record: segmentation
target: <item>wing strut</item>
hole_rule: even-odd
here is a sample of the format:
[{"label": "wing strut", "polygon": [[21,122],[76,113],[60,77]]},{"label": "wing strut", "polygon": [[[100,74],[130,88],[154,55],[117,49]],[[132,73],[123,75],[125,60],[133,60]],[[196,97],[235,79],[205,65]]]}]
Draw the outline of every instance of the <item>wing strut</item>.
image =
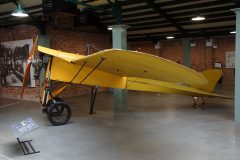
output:
[{"label": "wing strut", "polygon": [[[71,81],[70,81],[64,86],[56,91],[55,90],[55,95],[53,92],[52,97],[52,98],[56,97],[62,93],[69,85],[71,85],[74,80],[79,74],[83,68],[87,63],[88,62],[84,62],[80,69],[78,71],[72,79]],[[95,71],[101,64],[105,59],[106,58],[101,58],[100,62],[87,74],[79,84],[81,84]]]},{"label": "wing strut", "polygon": [[89,103],[90,107],[89,113],[91,114],[94,114],[94,106],[97,93],[98,87],[96,86],[92,86],[91,89],[90,103],[89,101],[90,105]]},{"label": "wing strut", "polygon": [[86,76],[79,84],[81,84],[94,72],[101,64],[105,59],[106,58],[101,58],[100,62],[89,72]]},{"label": "wing strut", "polygon": [[[90,107],[89,113],[92,114],[94,113],[94,106],[97,93],[98,88],[97,86],[93,86],[91,89],[91,94],[89,107]],[[105,59],[106,58],[101,58],[100,62],[89,72],[86,76],[79,84],[81,84],[95,71],[101,64]]]},{"label": "wing strut", "polygon": [[86,62],[83,63],[83,64],[75,75],[72,79],[71,81],[70,81],[65,85],[59,89],[55,91],[55,95],[53,92],[52,97],[56,97],[60,94],[70,85],[71,85],[71,84],[73,81],[78,75],[86,64]]}]

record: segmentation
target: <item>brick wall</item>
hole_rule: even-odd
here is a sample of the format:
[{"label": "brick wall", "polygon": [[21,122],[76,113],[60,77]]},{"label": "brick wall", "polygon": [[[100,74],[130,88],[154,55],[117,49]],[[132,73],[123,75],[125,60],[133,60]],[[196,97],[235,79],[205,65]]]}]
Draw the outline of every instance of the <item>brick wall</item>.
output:
[{"label": "brick wall", "polygon": [[90,44],[92,49],[93,49],[93,52],[96,52],[98,50],[94,50],[93,48],[100,49],[100,50],[107,49],[111,48],[111,40],[109,35],[100,34],[92,33],[87,33],[75,31],[58,30],[58,29],[49,28],[50,40],[51,48],[64,51],[72,52],[74,53],[85,54],[87,49],[87,44]]},{"label": "brick wall", "polygon": [[[37,28],[32,26],[26,25],[21,25],[12,27],[4,28],[0,28],[0,42],[20,40],[29,39],[33,39],[36,34],[38,34],[38,32]],[[8,87],[0,86],[0,97],[9,98],[19,99],[20,97],[21,91],[21,87]],[[26,90],[26,94],[25,98],[33,100],[34,99],[39,99],[36,97],[38,97],[36,93],[38,93],[39,89],[39,83],[40,82],[36,81],[36,87],[32,88],[27,88]]]},{"label": "brick wall", "polygon": [[[82,54],[86,54],[87,50],[87,44],[90,44],[90,54],[96,52],[98,48],[100,50],[107,49],[111,48],[111,37],[108,35],[88,33],[79,32],[75,31],[67,31],[49,28],[49,29],[51,48],[58,50],[75,53]],[[90,87],[81,85],[72,85],[67,89],[65,90],[61,96],[67,97],[71,96],[82,95],[80,94],[90,93]],[[59,83],[57,83],[53,84],[56,89],[65,84],[57,82]]]},{"label": "brick wall", "polygon": [[[217,48],[206,47],[206,39],[198,39],[192,40],[196,45],[195,47],[191,47],[191,64],[193,69],[200,71],[211,68],[214,62],[221,62],[223,66],[224,75],[222,87],[227,90],[233,90],[234,86],[234,69],[225,69],[225,52],[230,51],[234,51],[234,38],[228,37],[227,38],[223,37],[224,38],[215,38],[213,43],[217,44]],[[50,37],[51,44],[51,48],[64,51],[77,53],[81,54],[85,54],[87,50],[86,44],[91,44],[91,48],[90,52],[97,52],[94,48],[103,49],[111,48],[111,39],[109,35],[98,34],[92,33],[85,33],[72,30],[60,29],[52,28],[48,28]],[[168,59],[169,59],[178,63],[182,63],[182,40],[172,40],[170,41],[162,41],[160,49],[154,49],[154,44],[150,42],[129,43],[129,50],[136,50],[148,53]],[[13,27],[5,28],[0,28],[0,42],[27,39],[32,39],[38,32],[37,28],[32,26],[26,25],[21,25]],[[20,98],[21,88],[17,87],[6,87],[0,86],[0,97],[13,98]],[[89,87],[76,85],[72,85],[70,88],[65,91],[63,96],[72,96],[82,94],[90,91]],[[27,88],[26,90],[25,99],[38,100],[39,83],[37,80],[35,88]],[[55,83],[54,86],[57,87],[62,85],[61,83]]]},{"label": "brick wall", "polygon": [[[85,54],[87,50],[87,43],[90,44],[90,52],[97,52],[96,48],[101,50],[104,49],[111,48],[111,41],[109,35],[98,34],[86,33],[74,31],[69,31],[53,28],[48,28],[49,31],[51,47],[55,49],[74,53]],[[38,34],[38,30],[36,27],[27,25],[21,25],[13,27],[5,28],[0,28],[0,38],[1,36],[0,42],[19,40],[28,39],[33,39],[36,34]],[[21,92],[21,87],[8,87],[0,86],[0,97],[9,98],[19,99]],[[63,95],[64,97],[69,96],[73,96],[86,93],[86,92],[90,93],[90,88],[86,86],[72,85],[67,89],[65,90]],[[39,81],[36,81],[36,87],[32,88],[27,88],[23,99],[34,100],[38,100],[39,85]],[[56,88],[62,85],[62,83],[55,83],[54,86]]]},{"label": "brick wall", "polygon": [[216,41],[218,47],[215,49],[213,49],[213,61],[216,62],[221,62],[223,65],[223,70],[224,74],[223,81],[223,85],[224,89],[229,90],[234,90],[234,69],[227,69],[225,65],[226,63],[226,58],[225,53],[228,51],[235,51],[235,38],[221,38]]},{"label": "brick wall", "polygon": [[161,41],[160,48],[155,50],[154,45],[152,42],[148,42],[130,43],[129,45],[129,49],[131,50],[135,50],[141,52],[152,54],[158,56],[171,60],[175,62],[181,63],[182,61],[182,55],[181,53],[182,49],[182,45],[181,41],[163,41],[162,43]]},{"label": "brick wall", "polygon": [[[226,69],[225,63],[226,63],[225,53],[228,51],[234,51],[235,49],[235,39],[232,37],[221,37],[217,38],[214,38],[212,43],[217,45],[217,48],[210,47],[206,47],[206,39],[197,39],[191,40],[191,43],[195,43],[196,46],[192,47],[191,48],[190,53],[191,51],[191,65],[193,69],[198,71],[200,72],[206,69],[210,69],[213,68],[213,63],[216,62],[221,62],[223,65],[223,70],[224,74],[222,84],[222,89],[224,90],[233,91],[234,87],[234,69]],[[178,63],[182,63],[183,51],[182,41],[180,40],[161,41],[160,49],[154,49],[154,44],[151,42],[146,42],[130,43],[129,45],[129,49],[131,50],[135,50],[161,56],[161,57],[172,60],[173,61]]]}]

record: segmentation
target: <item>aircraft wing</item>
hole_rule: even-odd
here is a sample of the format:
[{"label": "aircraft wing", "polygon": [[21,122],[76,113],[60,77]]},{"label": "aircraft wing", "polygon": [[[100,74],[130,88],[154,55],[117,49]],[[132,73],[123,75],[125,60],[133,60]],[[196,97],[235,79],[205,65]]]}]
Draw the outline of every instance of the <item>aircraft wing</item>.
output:
[{"label": "aircraft wing", "polygon": [[80,59],[84,57],[85,57],[85,56],[73,53],[70,53],[56,50],[41,46],[38,46],[38,49],[39,51],[52,56],[60,58],[71,63],[73,60]]},{"label": "aircraft wing", "polygon": [[73,64],[80,66],[86,63],[85,67],[90,68],[94,68],[100,61],[104,61],[98,66],[97,70],[109,73],[117,76],[124,77],[135,77],[165,81],[181,83],[192,85],[206,85],[208,82],[206,78],[201,74],[189,68],[171,61],[152,55],[139,52],[133,51],[114,49],[110,49],[101,51],[88,56],[83,56],[65,52],[63,52],[39,46],[38,50],[42,52],[62,59]]},{"label": "aircraft wing", "polygon": [[146,91],[157,92],[175,94],[184,94],[190,96],[196,96],[213,97],[217,97],[229,99],[232,99],[232,97],[227,96],[219,94],[212,92],[205,91],[188,86],[183,85],[174,83],[158,81],[154,80],[131,77],[128,77],[127,80],[127,87],[125,88],[132,90],[137,90]]},{"label": "aircraft wing", "polygon": [[[71,81],[75,84],[79,84],[97,86],[113,88],[125,89],[134,90],[145,91],[165,93],[176,94],[183,94],[191,96],[204,96],[211,97],[232,98],[227,96],[221,95],[211,92],[209,92],[194,88],[189,85],[189,86],[180,83],[176,83],[166,82],[142,78],[130,77],[124,77],[113,74],[100,70],[96,70],[90,75],[85,79],[86,75],[92,71],[92,67],[86,67],[82,68],[81,73],[76,76],[81,66],[77,64],[70,63],[60,58],[54,57],[53,56],[52,63],[50,79],[58,81],[67,82],[67,83]],[[74,80],[71,79],[75,76]]]}]

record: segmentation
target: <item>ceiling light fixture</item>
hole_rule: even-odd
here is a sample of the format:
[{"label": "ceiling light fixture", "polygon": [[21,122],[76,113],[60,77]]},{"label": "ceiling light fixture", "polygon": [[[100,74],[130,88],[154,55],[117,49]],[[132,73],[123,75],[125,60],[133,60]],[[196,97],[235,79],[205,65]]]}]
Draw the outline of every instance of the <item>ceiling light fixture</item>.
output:
[{"label": "ceiling light fixture", "polygon": [[200,21],[205,20],[205,17],[201,16],[198,16],[194,17],[190,20],[195,21]]},{"label": "ceiling light fixture", "polygon": [[231,31],[230,33],[232,34],[236,34],[236,31]]},{"label": "ceiling light fixture", "polygon": [[176,37],[172,36],[167,36],[166,39],[174,39]]},{"label": "ceiling light fixture", "polygon": [[13,16],[20,17],[27,17],[28,15],[28,13],[23,9],[22,8],[20,4],[18,2],[17,8],[13,11],[11,15]]},{"label": "ceiling light fixture", "polygon": [[112,27],[108,27],[108,30],[112,30]]}]

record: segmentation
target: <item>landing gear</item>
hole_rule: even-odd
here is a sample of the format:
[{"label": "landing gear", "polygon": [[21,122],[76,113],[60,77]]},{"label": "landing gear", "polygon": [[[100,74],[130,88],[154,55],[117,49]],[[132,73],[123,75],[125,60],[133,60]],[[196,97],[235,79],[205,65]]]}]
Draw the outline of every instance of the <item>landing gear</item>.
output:
[{"label": "landing gear", "polygon": [[[43,112],[47,114],[48,118],[49,121],[54,125],[64,125],[70,120],[71,114],[71,110],[69,105],[65,103],[62,99],[56,98],[57,96],[63,92],[65,88],[72,84],[74,80],[79,74],[87,62],[84,62],[80,67],[78,71],[68,83],[62,87],[56,90],[52,91],[51,85],[51,81],[50,77],[51,77],[52,57],[51,57],[49,61],[46,73],[46,77],[47,77],[44,81],[41,88],[40,101],[40,102],[43,107]],[[90,114],[93,114],[94,104],[96,96],[97,90],[97,88],[92,88],[90,104]],[[105,59],[106,58],[101,58],[101,59],[97,65],[93,68],[87,74],[78,84],[82,84],[101,64]]]},{"label": "landing gear", "polygon": [[71,116],[71,109],[69,105],[64,102],[61,98],[57,97],[48,101],[48,104],[47,102],[46,106],[43,111],[47,114],[48,119],[50,122],[52,124],[56,126],[60,125],[64,125],[70,120]]},{"label": "landing gear", "polygon": [[[51,81],[50,76],[51,78],[52,57],[50,57],[47,68],[46,65],[44,68],[46,69],[45,73],[47,78],[46,78],[43,80],[40,94],[40,102],[43,108],[42,107],[42,112],[45,113],[46,113],[48,119],[51,124],[56,126],[61,125],[65,125],[70,120],[71,116],[71,110],[70,106],[66,103],[61,98],[57,97],[72,81],[67,84],[67,85],[53,91],[51,87]],[[74,81],[74,79],[78,74],[75,75],[73,79]],[[81,70],[83,66],[79,69]]]},{"label": "landing gear", "polygon": [[90,114],[94,114],[94,106],[97,93],[98,87],[97,86],[93,86],[91,89],[90,104],[89,102],[90,107],[89,112]]},{"label": "landing gear", "polygon": [[[193,104],[193,108],[201,109],[202,110],[206,109],[205,105],[207,100],[208,100],[208,97],[203,98],[205,97],[200,97],[194,96],[196,97],[192,97],[194,102]],[[199,99],[201,99],[201,102],[203,103],[199,104],[198,103]]]},{"label": "landing gear", "polygon": [[50,122],[51,123],[56,126],[60,125],[64,125],[70,120],[71,114],[71,109],[69,105],[63,102],[57,101],[56,102],[52,104],[49,107],[48,105],[47,111],[47,115],[48,119]]}]

